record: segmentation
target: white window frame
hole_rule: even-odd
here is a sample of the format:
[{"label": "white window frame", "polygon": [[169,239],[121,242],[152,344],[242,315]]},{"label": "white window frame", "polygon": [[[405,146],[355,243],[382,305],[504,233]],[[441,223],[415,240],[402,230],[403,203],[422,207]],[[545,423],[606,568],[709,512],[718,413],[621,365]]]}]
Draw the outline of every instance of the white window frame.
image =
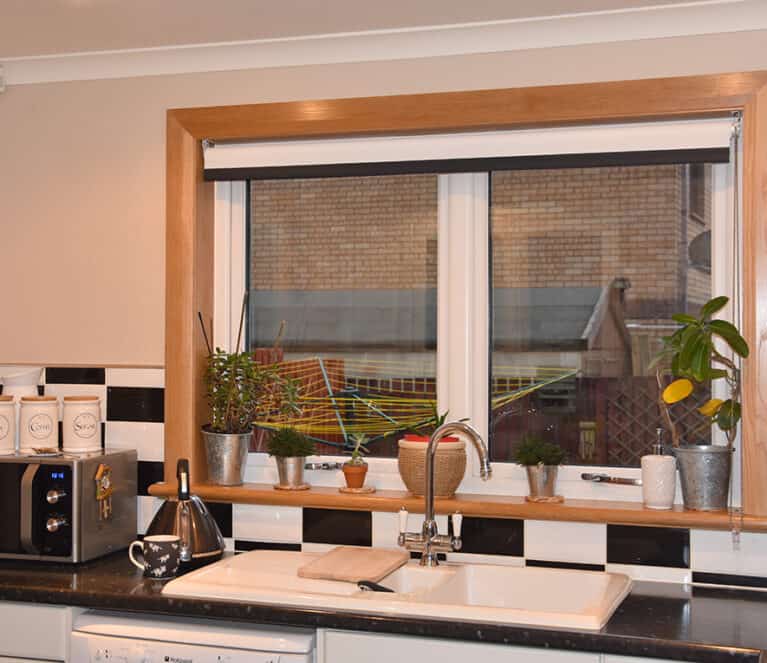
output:
[{"label": "white window frame", "polygon": [[[451,419],[468,417],[487,441],[490,397],[488,392],[489,338],[489,228],[488,173],[440,175],[438,187],[438,267],[437,398],[439,411],[449,410]],[[246,182],[215,182],[215,299],[214,344],[230,351],[235,342],[246,281]],[[712,290],[717,293],[732,291],[732,219],[732,169],[726,164],[714,165],[714,187],[712,211]],[[640,478],[640,468],[564,465],[559,471],[558,492],[568,498],[615,500],[641,502],[641,489],[637,487],[587,482],[579,478],[582,472],[598,472],[626,478]],[[486,482],[481,481],[476,454],[467,446],[467,470],[459,492],[520,496],[528,493],[524,469],[510,462],[493,462],[493,480]],[[370,483],[380,489],[405,490],[395,458],[368,458]],[[264,453],[250,453],[245,480],[257,483],[274,483],[277,479],[275,463]],[[307,472],[309,483],[319,486],[343,486],[341,471],[314,470]],[[733,505],[740,504],[740,447],[738,443],[733,474]],[[309,457],[310,462],[339,462],[339,455]],[[681,494],[677,486],[677,502],[681,504]],[[722,317],[731,317],[731,306]]]}]

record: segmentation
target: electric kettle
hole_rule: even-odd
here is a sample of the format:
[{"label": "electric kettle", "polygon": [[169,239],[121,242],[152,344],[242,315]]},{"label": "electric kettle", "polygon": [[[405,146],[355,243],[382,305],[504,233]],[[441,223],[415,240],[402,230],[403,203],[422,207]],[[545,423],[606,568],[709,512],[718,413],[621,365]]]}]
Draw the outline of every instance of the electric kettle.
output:
[{"label": "electric kettle", "polygon": [[145,535],[177,535],[181,540],[180,558],[182,570],[189,570],[220,559],[224,551],[224,541],[216,522],[201,499],[190,493],[189,464],[187,459],[179,459],[177,466],[178,494],[177,499],[167,499],[153,519]]}]

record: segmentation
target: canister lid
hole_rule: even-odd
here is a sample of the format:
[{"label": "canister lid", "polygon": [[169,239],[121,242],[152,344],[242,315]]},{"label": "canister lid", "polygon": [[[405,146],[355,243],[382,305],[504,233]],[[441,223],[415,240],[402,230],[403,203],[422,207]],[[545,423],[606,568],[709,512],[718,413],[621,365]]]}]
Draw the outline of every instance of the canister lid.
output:
[{"label": "canister lid", "polygon": [[14,397],[9,395],[0,395],[0,402],[12,402],[14,399]]},{"label": "canister lid", "polygon": [[56,402],[58,397],[52,396],[22,396],[21,399],[22,402],[34,403],[35,402],[39,403],[42,402]]},{"label": "canister lid", "polygon": [[96,395],[79,395],[75,396],[66,396],[63,398],[64,402],[90,402],[99,401],[100,397]]}]

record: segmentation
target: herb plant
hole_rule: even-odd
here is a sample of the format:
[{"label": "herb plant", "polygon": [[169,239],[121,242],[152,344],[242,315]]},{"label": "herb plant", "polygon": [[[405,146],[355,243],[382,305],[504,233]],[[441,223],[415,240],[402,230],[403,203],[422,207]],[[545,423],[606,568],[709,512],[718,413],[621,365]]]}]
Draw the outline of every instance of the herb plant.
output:
[{"label": "herb plant", "polygon": [[[729,397],[725,399],[712,398],[697,410],[705,419],[704,425],[717,425],[726,435],[730,448],[735,442],[738,423],[741,418],[741,373],[737,362],[719,352],[714,339],[719,338],[731,349],[734,357],[747,358],[749,354],[748,344],[734,325],[727,321],[712,317],[727,305],[729,298],[723,295],[712,299],[703,305],[698,317],[685,314],[677,314],[671,317],[681,325],[671,336],[663,338],[664,346],[651,365],[655,366],[658,385],[661,392],[659,401],[662,413],[675,447],[680,445],[680,437],[669,411],[669,406],[686,398],[693,393],[695,385],[721,379],[725,380]],[[670,361],[670,371],[676,379],[664,389],[662,378],[663,365]]]},{"label": "herb plant", "polygon": [[268,366],[257,363],[250,352],[230,353],[218,348],[208,356],[204,377],[207,399],[211,412],[210,431],[217,433],[243,434],[251,431],[256,420],[267,420],[276,413],[296,413],[297,386],[295,382],[282,376],[276,366]]},{"label": "herb plant", "polygon": [[545,441],[539,437],[532,434],[526,434],[517,448],[514,454],[514,462],[520,465],[526,466],[547,465],[560,465],[565,459],[566,453],[559,445]]},{"label": "herb plant", "polygon": [[366,445],[368,441],[366,434],[356,434],[351,436],[352,445],[348,453],[350,453],[351,457],[347,464],[354,465],[365,465],[366,463],[363,455],[370,453],[370,452]]},{"label": "herb plant", "polygon": [[283,427],[273,432],[269,441],[267,448],[269,455],[277,457],[305,457],[314,454],[316,450],[314,442],[310,440],[307,436],[294,428],[288,427]]}]

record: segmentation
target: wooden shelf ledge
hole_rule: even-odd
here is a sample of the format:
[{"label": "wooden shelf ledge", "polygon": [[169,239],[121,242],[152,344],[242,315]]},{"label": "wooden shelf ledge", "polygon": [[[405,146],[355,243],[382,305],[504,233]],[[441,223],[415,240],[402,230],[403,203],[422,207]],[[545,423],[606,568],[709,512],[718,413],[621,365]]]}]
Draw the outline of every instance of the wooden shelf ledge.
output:
[{"label": "wooden shelf ledge", "polygon": [[[528,503],[523,497],[474,494],[460,494],[450,499],[436,499],[435,506],[437,513],[447,514],[459,511],[467,516],[584,522],[647,526],[678,527],[717,530],[730,530],[733,524],[728,512],[706,512],[686,511],[680,506],[668,511],[646,510],[640,503],[597,500],[571,499],[559,504]],[[192,485],[192,491],[205,500],[219,502],[391,512],[396,512],[403,507],[414,513],[423,512],[423,498],[417,498],[403,491],[381,490],[369,495],[352,495],[340,493],[336,487],[313,487],[309,490],[292,492],[275,490],[271,485],[248,483],[234,487],[202,483]],[[742,531],[767,532],[767,518],[745,515],[742,520]],[[172,497],[177,493],[176,484],[157,483],[150,486],[149,494],[159,497]]]}]

